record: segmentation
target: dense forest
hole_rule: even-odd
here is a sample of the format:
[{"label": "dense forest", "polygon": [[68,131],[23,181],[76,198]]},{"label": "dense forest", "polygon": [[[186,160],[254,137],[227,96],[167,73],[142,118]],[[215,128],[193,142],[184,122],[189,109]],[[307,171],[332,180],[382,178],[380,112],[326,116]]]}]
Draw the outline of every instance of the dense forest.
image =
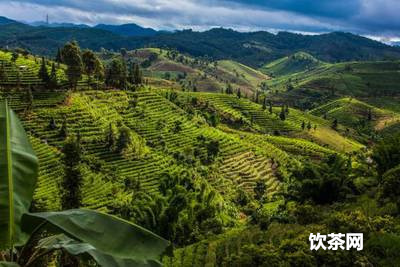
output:
[{"label": "dense forest", "polygon": [[[44,29],[42,40],[34,30],[29,35],[24,24],[6,23],[1,28],[20,32],[26,39],[16,36],[8,39],[7,30],[0,33],[1,45],[7,46],[0,50],[0,266],[354,266],[397,266],[400,262],[400,77],[399,49],[341,32],[311,37],[293,34],[242,33],[221,29],[200,33],[189,31],[162,34],[140,39],[122,37],[96,29]],[[310,233],[327,235],[333,233],[363,233],[363,249],[310,250]],[[258,54],[249,39],[275,48],[273,55]],[[91,44],[78,38],[91,34],[104,36]],[[327,42],[334,47],[335,40],[344,46],[326,50]],[[73,35],[60,35],[73,30]],[[198,40],[205,48],[190,40]],[[78,41],[66,40],[72,36]],[[49,46],[42,45],[52,39]]]}]

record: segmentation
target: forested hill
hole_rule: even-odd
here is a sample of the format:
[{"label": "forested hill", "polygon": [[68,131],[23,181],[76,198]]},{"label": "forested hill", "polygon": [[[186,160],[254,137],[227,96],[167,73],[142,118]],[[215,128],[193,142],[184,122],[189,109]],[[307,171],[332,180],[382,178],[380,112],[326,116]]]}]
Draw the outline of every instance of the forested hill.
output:
[{"label": "forested hill", "polygon": [[7,23],[0,23],[0,47],[23,47],[36,54],[55,55],[57,48],[62,46],[67,41],[74,39],[80,43],[81,47],[97,50],[101,48],[112,49],[117,51],[122,48],[133,49],[143,47],[164,47],[175,48],[182,52],[197,56],[207,56],[217,59],[232,59],[253,67],[260,67],[266,63],[300,51],[306,52],[320,60],[330,62],[362,60],[400,59],[400,48],[389,46],[373,40],[348,33],[336,32],[325,34],[310,36],[285,32],[274,34],[266,32],[251,32],[243,33],[226,29],[218,28],[203,32],[195,32],[190,30],[178,31],[174,33],[163,33],[155,36],[139,37],[128,37],[105,30],[92,28],[44,27],[34,27],[17,22],[7,21]]}]

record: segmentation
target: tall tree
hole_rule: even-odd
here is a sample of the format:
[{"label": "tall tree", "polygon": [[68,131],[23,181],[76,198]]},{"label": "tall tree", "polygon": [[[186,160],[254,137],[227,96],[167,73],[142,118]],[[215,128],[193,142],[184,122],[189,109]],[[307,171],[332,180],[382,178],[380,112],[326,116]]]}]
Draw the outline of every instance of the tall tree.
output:
[{"label": "tall tree", "polygon": [[96,78],[101,77],[105,74],[101,73],[96,73],[100,71],[103,72],[104,68],[101,61],[93,51],[89,50],[85,50],[82,55],[82,58],[84,66],[84,71],[87,76],[88,76],[90,82],[94,74]]},{"label": "tall tree", "polygon": [[106,79],[106,84],[109,86],[118,87],[116,88],[126,89],[127,75],[126,66],[124,62],[120,59],[114,59],[111,63],[107,70]]},{"label": "tall tree", "polygon": [[131,64],[129,69],[128,80],[131,84],[138,85],[142,84],[142,74],[139,65],[136,63],[132,63],[134,64]]},{"label": "tall tree", "polygon": [[6,69],[4,62],[3,60],[0,66],[0,81],[2,82],[6,82],[8,81],[8,77]]},{"label": "tall tree", "polygon": [[58,47],[56,56],[55,61],[58,63],[62,63],[62,55],[60,47],[59,49]]},{"label": "tall tree", "polygon": [[56,67],[54,62],[52,65],[52,67],[49,79],[49,88],[52,89],[56,89],[58,86],[57,72]]},{"label": "tall tree", "polygon": [[47,87],[49,83],[50,79],[47,68],[46,63],[46,61],[44,57],[42,57],[41,66],[39,70],[39,71],[38,75],[41,80],[45,85]]},{"label": "tall tree", "polygon": [[224,91],[228,94],[233,94],[233,90],[231,85],[230,82],[227,86],[226,90]]},{"label": "tall tree", "polygon": [[67,121],[66,117],[64,117],[61,128],[59,134],[59,136],[65,139],[66,137],[67,139],[68,133]]},{"label": "tall tree", "polygon": [[12,54],[12,59],[11,57],[12,62],[14,62],[15,63],[19,56],[19,53],[14,51]]},{"label": "tall tree", "polygon": [[64,144],[62,151],[64,155],[63,156],[64,170],[65,174],[61,184],[62,200],[62,209],[68,209],[79,208],[81,205],[81,195],[82,175],[80,170],[81,154],[81,149],[79,141],[75,136],[70,136]]},{"label": "tall tree", "polygon": [[131,133],[129,128],[125,126],[124,126],[119,129],[119,136],[117,142],[117,148],[118,152],[122,153],[124,149],[128,147],[128,146],[131,142]]},{"label": "tall tree", "polygon": [[29,86],[27,90],[26,91],[25,100],[27,104],[26,110],[28,111],[32,109],[33,105],[33,100],[34,100],[31,87]]},{"label": "tall tree", "polygon": [[63,48],[61,52],[62,57],[63,61],[67,66],[66,73],[67,77],[72,89],[76,90],[78,82],[81,79],[83,71],[83,65],[80,48],[77,42],[73,41],[66,44]]},{"label": "tall tree", "polygon": [[286,119],[286,115],[284,106],[282,106],[281,111],[279,116],[282,121],[284,121]]},{"label": "tall tree", "polygon": [[18,90],[20,89],[22,81],[21,78],[21,71],[20,73],[19,69],[17,69],[16,74],[16,86]]},{"label": "tall tree", "polygon": [[331,125],[332,129],[336,130],[338,126],[338,119],[337,121],[336,117],[332,123],[332,127]]},{"label": "tall tree", "polygon": [[108,131],[106,135],[106,140],[107,146],[110,151],[113,151],[115,147],[116,143],[115,133],[114,132],[113,126],[110,122]]}]

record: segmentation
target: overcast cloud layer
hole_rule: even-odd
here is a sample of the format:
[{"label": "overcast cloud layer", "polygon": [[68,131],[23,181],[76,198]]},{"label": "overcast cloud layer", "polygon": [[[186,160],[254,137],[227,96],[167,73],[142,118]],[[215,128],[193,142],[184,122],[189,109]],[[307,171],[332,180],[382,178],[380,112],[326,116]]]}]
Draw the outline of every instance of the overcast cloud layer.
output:
[{"label": "overcast cloud layer", "polygon": [[43,21],[47,13],[52,22],[62,22],[83,23],[92,25],[100,23],[116,24],[129,23],[136,23],[142,26],[168,30],[190,28],[197,30],[204,30],[214,27],[224,27],[244,31],[266,30],[271,31],[288,30],[309,33],[317,33],[341,30],[369,36],[396,40],[400,40],[400,0],[255,0],[226,0],[222,1],[202,0],[98,0],[94,1],[88,0],[18,0],[14,1],[0,0],[0,16],[5,16],[13,19],[27,21]]}]

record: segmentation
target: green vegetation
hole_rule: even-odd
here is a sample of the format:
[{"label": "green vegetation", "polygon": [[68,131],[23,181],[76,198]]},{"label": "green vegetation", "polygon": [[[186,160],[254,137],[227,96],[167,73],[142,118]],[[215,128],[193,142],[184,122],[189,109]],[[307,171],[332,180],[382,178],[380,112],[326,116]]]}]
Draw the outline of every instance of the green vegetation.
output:
[{"label": "green vegetation", "polygon": [[[0,98],[7,101],[21,119],[20,129],[29,133],[23,138],[31,168],[25,168],[34,176],[23,188],[29,192],[22,208],[15,213],[17,229],[29,235],[39,223],[54,227],[56,232],[41,231],[29,244],[29,250],[19,251],[26,240],[14,244],[16,250],[9,252],[11,233],[0,236],[8,238],[0,260],[13,261],[25,267],[31,260],[42,266],[66,265],[81,266],[127,266],[161,264],[172,266],[347,266],[353,265],[396,266],[400,260],[398,256],[400,230],[398,193],[400,137],[394,134],[399,125],[397,77],[398,62],[368,62],[326,63],[302,52],[266,64],[260,71],[229,59],[220,60],[183,54],[174,49],[146,48],[130,51],[81,51],[77,43],[71,42],[60,48],[56,59],[41,58],[13,51],[0,53]],[[310,251],[309,233],[364,233],[364,251]],[[169,242],[173,244],[170,253],[160,256]],[[40,260],[31,250],[47,253]],[[1,175],[1,181],[10,181],[8,172]],[[9,204],[7,194],[1,194],[4,202]],[[1,220],[9,221],[5,210]],[[382,102],[372,99],[376,94]],[[28,224],[20,223],[26,216]]]},{"label": "green vegetation", "polygon": [[[29,210],[38,173],[38,160],[31,146],[21,123],[15,113],[10,109],[6,101],[0,104],[1,144],[1,182],[1,232],[1,266],[29,266],[46,262],[53,256],[60,252],[59,262],[63,265],[80,264],[77,259],[68,259],[67,253],[80,257],[87,263],[88,256],[100,265],[105,266],[123,266],[140,264],[144,266],[158,266],[160,257],[168,245],[167,241],[140,227],[117,218],[93,211],[76,209],[57,212],[29,213]],[[93,235],[93,232],[101,231],[102,235]],[[120,235],[116,235],[113,229],[118,229]]]},{"label": "green vegetation", "polygon": [[304,71],[308,71],[320,66],[324,64],[323,62],[318,60],[309,54],[303,52],[299,52],[294,54],[277,60],[267,64],[263,66],[260,70],[264,73],[268,74],[272,76],[279,76],[291,74]]}]

